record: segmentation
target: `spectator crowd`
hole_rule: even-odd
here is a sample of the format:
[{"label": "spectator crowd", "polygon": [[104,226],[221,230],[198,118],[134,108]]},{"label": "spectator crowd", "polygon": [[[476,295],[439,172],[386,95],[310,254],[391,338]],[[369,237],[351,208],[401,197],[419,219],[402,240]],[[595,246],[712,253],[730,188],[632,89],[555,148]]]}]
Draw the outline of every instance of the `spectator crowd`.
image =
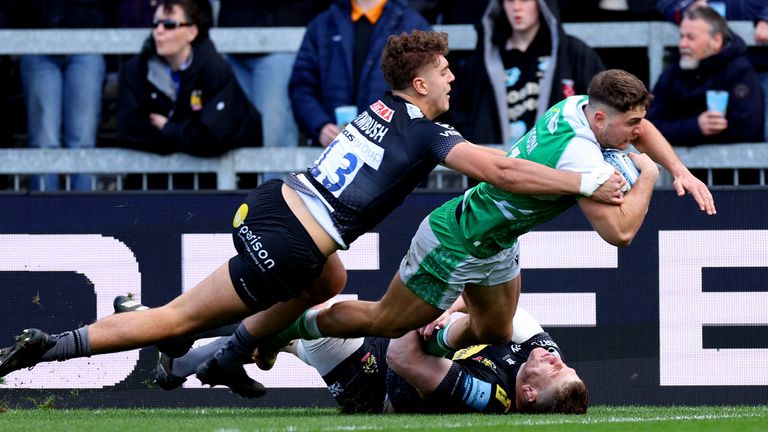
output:
[{"label": "spectator crowd", "polygon": [[[0,3],[0,27],[16,29],[107,28],[147,28],[147,38],[140,52],[133,56],[106,56],[98,54],[0,56],[4,124],[0,124],[0,147],[25,146],[36,148],[86,148],[116,146],[158,154],[184,153],[203,157],[218,156],[239,147],[295,147],[301,145],[328,146],[348,121],[375,101],[388,88],[380,67],[382,49],[388,36],[441,24],[473,24],[478,35],[474,51],[450,54],[451,70],[458,77],[452,85],[450,114],[439,120],[454,125],[468,140],[481,144],[511,145],[524,135],[548,107],[568,96],[586,93],[586,86],[596,73],[616,65],[582,41],[566,33],[563,21],[667,20],[680,26],[679,48],[658,80],[647,116],[675,146],[768,141],[768,4],[763,0],[658,0],[656,4],[626,0],[490,0],[471,2],[452,0],[284,0],[280,2],[257,2],[245,0],[5,0]],[[297,52],[220,54],[208,33],[212,27],[306,27],[305,35]],[[104,187],[96,176],[83,174],[69,176],[41,173],[29,177],[29,190],[92,190]],[[14,75],[18,76],[26,135],[22,145],[14,138],[12,103]],[[728,28],[728,20],[753,21],[755,46],[750,46]],[[110,77],[117,77],[116,103],[110,111],[101,106]],[[724,94],[725,106],[717,110],[707,103],[715,90]],[[101,141],[100,129],[113,118],[114,138]],[[148,186],[165,189],[167,180],[158,179]],[[279,177],[285,173],[263,173],[261,180]],[[182,175],[177,175],[176,187],[189,183]]]}]

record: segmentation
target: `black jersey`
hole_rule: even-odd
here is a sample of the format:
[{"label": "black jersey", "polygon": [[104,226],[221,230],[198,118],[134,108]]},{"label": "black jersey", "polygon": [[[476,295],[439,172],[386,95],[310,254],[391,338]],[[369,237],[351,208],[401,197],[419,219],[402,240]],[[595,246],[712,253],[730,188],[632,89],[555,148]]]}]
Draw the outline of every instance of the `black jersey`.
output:
[{"label": "black jersey", "polygon": [[385,399],[385,379],[388,369],[386,361],[386,351],[391,339],[375,337],[366,337],[362,346],[340,363],[332,370],[322,377],[332,395],[340,406],[342,412],[351,414],[362,413],[382,413]]},{"label": "black jersey", "polygon": [[515,380],[522,364],[527,361],[528,356],[534,348],[541,347],[561,357],[560,349],[546,332],[541,332],[520,345],[516,343],[473,346],[456,352],[453,357],[453,364],[443,381],[434,392],[425,397],[401,378],[390,371],[385,382],[389,398],[396,412],[445,413],[476,412],[503,414],[516,411]]},{"label": "black jersey", "polygon": [[443,162],[450,150],[464,139],[453,127],[428,120],[418,107],[388,91],[382,99],[374,103],[344,128],[306,172],[289,176],[285,182],[295,189],[315,194],[325,201],[336,227],[347,245],[372,228],[404,201],[407,196],[437,165]]}]

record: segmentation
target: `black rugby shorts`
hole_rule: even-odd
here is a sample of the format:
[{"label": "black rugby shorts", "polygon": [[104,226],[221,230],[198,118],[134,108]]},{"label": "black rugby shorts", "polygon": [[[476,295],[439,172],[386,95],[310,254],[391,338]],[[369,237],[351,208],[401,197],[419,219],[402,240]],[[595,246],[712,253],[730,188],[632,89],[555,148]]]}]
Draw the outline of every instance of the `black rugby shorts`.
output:
[{"label": "black rugby shorts", "polygon": [[229,260],[229,271],[231,279],[240,298],[255,311],[265,310],[274,304],[297,296],[299,292],[307,288],[321,273],[327,258],[321,253],[308,233],[291,211],[282,196],[281,189],[283,182],[279,180],[272,180],[260,185],[249,193],[237,211],[233,221],[233,241],[238,254]]}]

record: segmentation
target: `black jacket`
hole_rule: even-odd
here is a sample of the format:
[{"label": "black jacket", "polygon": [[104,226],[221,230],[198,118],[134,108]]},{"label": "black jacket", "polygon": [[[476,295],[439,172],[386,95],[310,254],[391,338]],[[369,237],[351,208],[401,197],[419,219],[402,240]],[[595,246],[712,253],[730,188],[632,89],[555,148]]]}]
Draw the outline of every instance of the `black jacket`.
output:
[{"label": "black jacket", "polygon": [[[129,60],[121,70],[120,75],[117,121],[118,138],[122,146],[139,150],[162,154],[181,152],[198,156],[213,156],[220,155],[233,148],[249,146],[259,146],[262,142],[262,129],[260,115],[250,103],[239,86],[229,65],[217,51],[209,39],[194,41],[192,62],[180,75],[176,102],[160,88],[164,86],[151,83],[148,78],[149,62],[163,62],[155,53],[154,41],[150,37],[141,53]],[[149,122],[149,113],[158,113],[170,119],[160,131]],[[160,70],[168,76],[164,64]]]},{"label": "black jacket", "polygon": [[[478,37],[477,46],[474,53],[459,67],[451,100],[449,115],[441,119],[450,123],[470,141],[483,144],[507,144],[509,139],[508,115],[504,67],[500,52],[512,30],[498,0],[491,0],[481,22],[476,26]],[[556,1],[538,0],[542,23],[539,31],[549,31],[552,47],[550,66],[541,81],[537,110],[538,119],[547,109],[570,94],[563,94],[563,80],[571,80],[573,94],[586,94],[588,85],[593,76],[606,68],[595,51],[580,40],[565,33],[557,15]]]},{"label": "black jacket", "polygon": [[[693,146],[706,143],[713,144],[751,142],[762,142],[764,138],[763,133],[764,113],[763,94],[757,74],[747,58],[747,50],[744,40],[733,34],[733,39],[724,45],[723,49],[718,53],[702,60],[696,70],[682,70],[677,63],[670,67],[662,73],[653,91],[655,97],[647,113],[647,117],[674,146]],[[725,90],[730,93],[726,113],[728,127],[721,133],[709,136],[703,135],[698,124],[698,116],[706,110],[706,90]]]}]

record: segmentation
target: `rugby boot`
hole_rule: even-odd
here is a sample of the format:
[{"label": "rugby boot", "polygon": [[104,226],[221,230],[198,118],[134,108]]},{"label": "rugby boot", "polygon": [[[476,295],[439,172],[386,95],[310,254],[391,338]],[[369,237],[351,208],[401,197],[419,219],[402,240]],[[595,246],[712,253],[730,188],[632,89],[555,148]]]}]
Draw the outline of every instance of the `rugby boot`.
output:
[{"label": "rugby boot", "polygon": [[55,338],[38,329],[25,329],[21,335],[16,336],[16,341],[14,346],[4,348],[0,350],[0,378],[11,372],[25,368],[35,366],[40,360],[43,354],[56,344]]},{"label": "rugby boot", "polygon": [[186,377],[174,375],[172,371],[172,364],[173,358],[164,353],[160,352],[158,360],[154,373],[154,382],[161,388],[168,391],[179,387],[186,381]]},{"label": "rugby boot", "polygon": [[266,392],[266,388],[260,383],[249,377],[242,365],[234,369],[226,369],[219,366],[215,358],[210,358],[198,367],[196,371],[197,378],[203,383],[211,386],[222,385],[228,387],[233,393],[246,398],[255,398],[263,396]]},{"label": "rugby boot", "polygon": [[142,304],[138,301],[129,296],[121,296],[114,297],[113,305],[115,313],[121,313],[148,309],[150,308]]}]

